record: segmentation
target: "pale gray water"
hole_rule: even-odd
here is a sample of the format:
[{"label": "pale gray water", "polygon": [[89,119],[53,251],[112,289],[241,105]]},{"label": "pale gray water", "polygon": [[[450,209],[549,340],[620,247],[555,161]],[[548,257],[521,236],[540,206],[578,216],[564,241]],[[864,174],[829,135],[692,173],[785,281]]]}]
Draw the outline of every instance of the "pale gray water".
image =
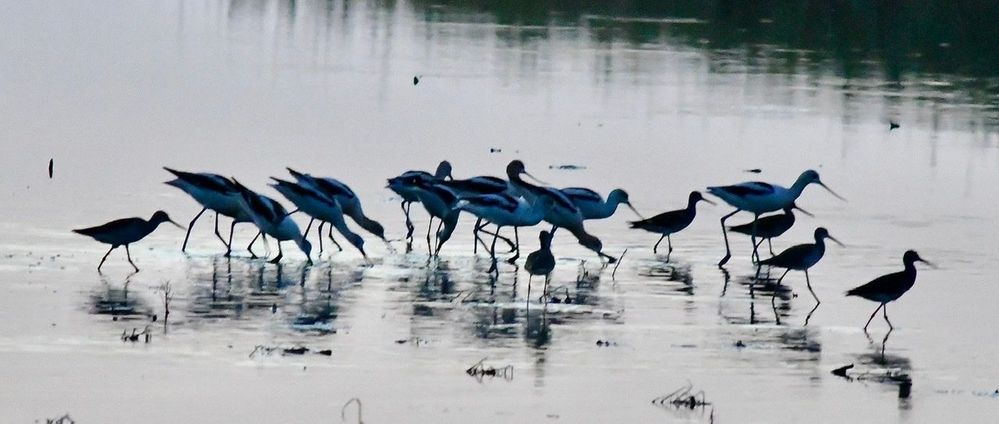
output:
[{"label": "pale gray water", "polygon": [[[626,20],[615,14],[553,15],[541,26],[512,12],[389,2],[1,2],[0,121],[3,211],[0,229],[0,422],[30,422],[69,413],[79,422],[338,422],[341,405],[353,396],[363,399],[365,422],[708,422],[713,408],[715,422],[989,422],[999,409],[994,319],[999,153],[997,79],[991,75],[953,73],[912,65],[933,52],[905,52],[902,69],[883,65],[875,54],[844,62],[836,53],[763,42],[719,23],[683,14]],[[799,202],[817,217],[804,217],[776,246],[809,241],[815,226],[825,226],[849,247],[833,246],[809,275],[823,302],[806,327],[801,326],[813,303],[798,272],[784,280],[794,292],[778,299],[782,325],[776,325],[767,290],[750,299],[748,240],[735,238],[729,279],[714,265],[723,252],[718,220],[729,208],[705,206],[691,228],[676,236],[670,265],[651,254],[657,236],[625,229],[629,212],[587,226],[614,256],[629,248],[615,279],[564,233],[556,239],[554,286],[565,286],[581,305],[550,305],[544,326],[534,289],[530,318],[524,314],[527,274],[503,264],[497,281],[490,280],[486,256],[471,257],[470,221],[464,221],[438,263],[421,256],[425,214],[414,205],[418,241],[413,255],[387,251],[374,237],[367,240],[376,265],[364,268],[356,252],[328,254],[308,269],[290,245],[281,268],[240,257],[225,261],[205,215],[192,236],[190,257],[179,252],[184,232],[165,226],[131,250],[143,271],[129,278],[123,252],[114,253],[100,276],[94,270],[105,248],[68,230],[163,209],[185,224],[199,208],[184,194],[161,183],[170,177],[160,166],[223,173],[260,189],[286,166],[343,179],[363,197],[366,211],[398,238],[405,232],[397,201],[384,186],[385,178],[450,159],[458,176],[497,174],[516,157],[536,176],[558,186],[624,187],[644,215],[681,207],[689,190],[757,178],[787,185],[805,168],[817,168],[827,183],[850,200],[846,204],[811,186]],[[874,320],[870,342],[860,330],[875,304],[841,295],[848,288],[901,268],[901,253],[912,247],[941,268],[921,269],[916,287],[888,311],[896,327],[881,355],[884,321]],[[690,381],[713,405],[692,411],[665,410],[649,403]],[[853,362],[857,373],[904,372],[912,379],[911,395],[901,399],[897,382],[846,381],[829,371]],[[332,356],[248,357],[255,345],[333,349]],[[513,365],[513,378],[471,379],[463,370],[484,357],[491,366]],[[163,312],[157,287],[167,280],[175,290],[168,329],[140,314]],[[125,298],[124,283],[132,317],[98,313],[99,299]],[[118,334],[150,324],[152,343],[122,343]],[[580,258],[600,282],[576,287]],[[536,230],[524,231],[525,254],[537,247]],[[574,171],[547,169],[563,163],[586,166]],[[253,235],[245,228],[236,235],[240,247]],[[55,159],[54,180],[45,175],[49,157]]]}]

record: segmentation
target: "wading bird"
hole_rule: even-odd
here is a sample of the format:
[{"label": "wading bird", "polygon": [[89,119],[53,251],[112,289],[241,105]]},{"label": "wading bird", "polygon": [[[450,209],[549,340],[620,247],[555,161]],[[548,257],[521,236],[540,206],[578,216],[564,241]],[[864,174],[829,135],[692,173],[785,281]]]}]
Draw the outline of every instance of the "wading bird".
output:
[{"label": "wading bird", "polygon": [[602,252],[602,242],[596,237],[586,232],[583,223],[583,217],[578,207],[560,191],[552,188],[534,185],[523,180],[520,175],[525,175],[536,180],[531,174],[527,173],[523,162],[519,160],[513,160],[508,165],[506,171],[510,184],[515,193],[523,197],[530,202],[534,202],[538,197],[547,197],[552,202],[546,213],[544,220],[554,226],[551,232],[552,238],[557,228],[565,228],[575,236],[580,244],[596,253],[610,263],[616,262],[616,258]]},{"label": "wading bird", "polygon": [[[784,187],[763,182],[746,182],[734,185],[709,187],[707,191],[737,209],[721,218],[721,224],[726,250],[725,256],[719,261],[718,266],[723,266],[731,257],[725,222],[729,218],[741,211],[747,211],[754,214],[754,222],[764,213],[780,210],[791,204],[799,197],[806,186],[813,183],[820,185],[836,197],[845,201],[843,197],[833,191],[821,181],[817,172],[813,170],[807,170],[800,175],[790,188]],[[756,246],[756,231],[751,231],[751,238],[753,245]],[[754,246],[754,258],[759,256]]]},{"label": "wading bird", "polygon": [[274,199],[257,193],[247,188],[233,178],[234,183],[240,191],[244,210],[251,218],[261,232],[260,236],[266,241],[266,235],[270,235],[276,239],[279,251],[277,256],[270,261],[276,265],[283,257],[281,242],[290,240],[296,243],[311,263],[311,244],[307,241],[297,225],[282,205]]},{"label": "wading bird", "polygon": [[419,201],[415,191],[415,187],[407,183],[407,181],[413,181],[413,178],[424,179],[431,181],[443,181],[451,177],[451,164],[446,160],[440,162],[434,174],[424,171],[419,171],[413,170],[405,172],[399,176],[388,179],[388,183],[387,187],[397,194],[402,198],[401,207],[405,215],[407,231],[406,239],[411,242],[414,229],[410,216],[411,204]]},{"label": "wading bird", "polygon": [[[286,168],[299,184],[308,185],[327,196],[339,204],[344,214],[350,217],[362,228],[387,243],[384,233],[384,227],[376,221],[371,219],[364,214],[359,197],[345,184],[333,178],[321,178],[298,172],[290,168]],[[332,228],[329,229],[330,237],[332,237]]]},{"label": "wading bird", "polygon": [[904,270],[899,272],[884,275],[869,282],[846,292],[846,296],[857,296],[879,303],[879,307],[873,312],[864,327],[865,334],[869,325],[879,310],[884,309],[884,318],[891,331],[893,327],[887,316],[886,304],[896,300],[914,286],[917,273],[914,262],[922,262],[935,268],[933,264],[923,259],[914,250],[907,250],[903,256]]},{"label": "wading bird", "polygon": [[518,228],[534,226],[542,221],[551,205],[551,199],[547,197],[540,197],[532,203],[521,197],[515,197],[507,193],[499,193],[468,197],[457,202],[456,208],[470,213],[481,220],[485,220],[497,226],[490,249],[492,264],[490,272],[496,270],[496,258],[495,247],[499,230],[504,226],[514,226],[517,253],[507,261],[513,264],[519,256],[519,239]]},{"label": "wading bird", "polygon": [[[182,190],[204,207],[189,223],[182,247],[182,252],[186,250],[191,231],[195,223],[206,210],[216,211],[215,224],[215,234],[226,247],[225,256],[230,256],[232,249],[232,238],[235,225],[242,222],[252,222],[251,218],[244,212],[240,202],[240,192],[230,180],[220,175],[208,173],[195,173],[179,171],[164,166],[165,170],[173,174],[176,178],[165,183]],[[230,233],[227,241],[221,234],[219,230],[219,215],[224,215],[233,219],[230,228]]]},{"label": "wading bird", "polygon": [[130,257],[129,244],[139,241],[155,230],[161,223],[169,222],[184,230],[184,227],[171,220],[165,211],[156,211],[149,220],[136,217],[116,220],[94,227],[71,230],[76,233],[88,236],[100,242],[111,245],[111,247],[103,257],[98,267],[99,273],[103,264],[112,251],[119,246],[125,246],[128,261],[138,273],[139,270]]},{"label": "wading bird", "polygon": [[[363,247],[364,243],[363,238],[349,229],[346,224],[343,213],[337,202],[309,187],[272,177],[275,183],[270,185],[273,187],[303,212],[310,216],[310,221],[302,235],[306,237],[313,223],[317,219],[334,227],[367,259],[366,253]],[[321,247],[323,235],[320,230],[318,235]],[[323,249],[320,248],[320,255]]]},{"label": "wading bird", "polygon": [[545,277],[545,284],[543,293],[547,294],[548,286],[550,275],[555,266],[555,259],[551,251],[552,235],[546,231],[541,231],[539,235],[540,245],[539,250],[529,253],[525,261],[525,269],[529,274],[529,282],[527,298],[529,303],[531,298],[530,292],[531,288],[531,278],[536,275]]},{"label": "wading bird", "polygon": [[785,268],[785,271],[777,281],[777,285],[780,285],[783,279],[790,270],[795,270],[804,271],[806,278],[806,282],[807,286],[817,303],[821,302],[811,287],[808,269],[818,263],[824,255],[825,247],[824,239],[828,238],[843,247],[843,244],[829,234],[828,230],[823,227],[819,227],[814,232],[815,243],[794,245],[775,256],[759,262],[759,265],[781,268]]},{"label": "wading bird", "polygon": [[[755,225],[756,236],[759,240],[754,247],[754,252],[763,241],[767,241],[771,256],[775,255],[773,251],[771,239],[780,236],[792,227],[796,220],[793,210],[796,209],[808,216],[813,216],[812,214],[798,207],[793,203],[783,208],[784,213],[760,217],[752,222],[744,224],[729,227],[728,230],[734,232],[752,236]],[[759,257],[754,258],[758,261]]]},{"label": "wading bird", "polygon": [[642,217],[630,202],[628,193],[621,189],[615,189],[610,192],[605,200],[596,192],[587,188],[575,187],[559,189],[579,210],[584,220],[599,219],[607,218],[615,213],[619,205],[623,204],[629,208],[640,218]]},{"label": "wading bird", "polygon": [[667,259],[673,250],[670,235],[684,229],[691,224],[696,215],[696,204],[701,200],[713,205],[715,204],[709,200],[705,199],[699,191],[694,191],[689,194],[687,207],[683,209],[665,212],[650,218],[638,221],[634,221],[630,222],[631,228],[639,229],[663,235],[654,246],[654,254],[657,253],[658,246],[664,238],[668,240],[668,248]]}]

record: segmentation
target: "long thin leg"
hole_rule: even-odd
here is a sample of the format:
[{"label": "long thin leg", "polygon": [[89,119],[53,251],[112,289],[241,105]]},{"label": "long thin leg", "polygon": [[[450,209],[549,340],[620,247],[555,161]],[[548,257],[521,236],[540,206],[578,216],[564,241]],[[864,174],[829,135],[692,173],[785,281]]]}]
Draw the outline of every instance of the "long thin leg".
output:
[{"label": "long thin leg", "polygon": [[190,221],[182,247],[182,252],[185,252],[189,237],[195,223],[202,215],[208,208],[204,208]]},{"label": "long thin leg", "polygon": [[426,238],[428,249],[428,254],[432,255],[432,249],[431,236],[433,217],[431,217],[428,222],[428,226]]},{"label": "long thin leg", "polygon": [[411,202],[404,201],[401,202],[401,207],[404,213],[405,217],[405,221],[407,230],[406,239],[412,241],[413,233],[415,228],[412,223],[410,216],[410,208]]},{"label": "long thin leg", "polygon": [[886,303],[881,305],[883,305],[883,315],[886,322],[889,326],[889,332],[893,331],[894,327],[888,319],[887,314],[887,310]]},{"label": "long thin leg", "polygon": [[662,240],[666,238],[666,236],[664,233],[654,246],[654,254],[657,254],[657,250]]},{"label": "long thin leg", "polygon": [[[323,239],[323,234],[322,230],[325,223],[326,222],[321,222],[317,229],[317,233],[319,241],[319,246],[320,248],[319,252],[320,256],[322,254],[324,250]],[[302,234],[307,234],[307,231],[304,233]],[[311,222],[310,220],[310,224],[311,226]]]},{"label": "long thin leg", "polygon": [[784,273],[779,278],[776,283],[776,285],[780,286],[782,281],[785,276],[789,273],[790,269],[786,269]]},{"label": "long thin leg", "polygon": [[125,244],[124,246],[126,250],[126,253],[128,261],[133,267],[137,273],[140,269],[135,265],[130,256],[129,248],[128,244]]},{"label": "long thin leg", "polygon": [[273,259],[270,262],[274,264],[278,264],[283,257],[283,252],[281,246],[281,241],[279,240],[277,241],[278,249],[278,255]]},{"label": "long thin leg", "polygon": [[751,238],[754,248],[752,256],[758,263],[759,257],[756,239],[757,228],[759,219],[759,214],[754,214],[754,219],[752,225]]},{"label": "long thin leg", "polygon": [[673,250],[672,244],[671,243],[671,239],[670,235],[667,235],[668,249],[668,254],[672,252]]},{"label": "long thin leg", "polygon": [[232,240],[234,233],[234,228],[238,222],[234,219],[230,227],[230,232],[227,245],[227,250],[225,254],[224,255],[225,257],[229,257],[231,256],[232,248]]},{"label": "long thin leg", "polygon": [[480,233],[484,233],[488,235],[496,236],[510,247],[509,252],[514,252],[519,248],[519,244],[515,244],[512,240],[499,234],[499,226],[495,232],[490,232],[483,227],[488,224],[483,224],[482,228],[478,229]]},{"label": "long thin leg", "polygon": [[338,249],[338,251],[342,252],[343,250],[342,246],[336,240],[333,235],[333,230],[334,228],[332,224],[331,224],[328,230],[328,235],[330,239]]},{"label": "long thin leg", "polygon": [[515,238],[517,247],[515,255],[507,260],[508,264],[509,263],[513,265],[520,256],[519,245],[519,236],[518,227],[514,226],[515,234]]},{"label": "long thin leg", "polygon": [[[490,250],[491,260],[491,266],[487,272],[492,272],[496,271],[498,274],[497,262],[495,254],[495,247],[498,236],[494,235],[493,240],[491,244]],[[498,229],[497,232],[498,234]]]},{"label": "long thin leg", "polygon": [[867,329],[869,325],[878,311],[882,309],[885,305],[885,303],[881,303],[877,309],[873,312],[864,327],[864,332],[867,333]]},{"label": "long thin leg", "polygon": [[262,234],[263,233],[258,231],[258,232],[255,236],[251,241],[247,247],[247,249],[251,255],[251,258],[256,259],[257,255],[253,252],[252,247],[255,242]]},{"label": "long thin leg", "polygon": [[227,247],[227,251],[230,247],[228,243],[227,243],[225,239],[222,235],[219,230],[218,223],[219,225],[219,215],[220,215],[216,210],[215,219],[215,234],[220,241]]},{"label": "long thin leg", "polygon": [[528,285],[526,301],[526,313],[529,319],[529,307],[531,299],[531,283],[533,275],[534,274],[529,274],[529,278]]},{"label": "long thin leg", "polygon": [[723,232],[723,236],[725,244],[726,249],[726,253],[724,257],[719,261],[718,266],[720,267],[726,264],[731,257],[731,253],[729,243],[727,236],[727,229],[725,225],[725,221],[732,216],[736,214],[742,210],[737,209],[729,214],[722,217],[720,221]]},{"label": "long thin leg", "polygon": [[807,269],[805,269],[806,283],[809,290],[813,296],[814,299],[816,300],[817,304],[821,303],[821,302],[815,293],[810,284],[809,274]]},{"label": "long thin leg", "polygon": [[770,252],[771,256],[775,256],[775,254],[772,247],[772,240],[771,238],[767,238],[768,247]]},{"label": "long thin leg", "polygon": [[473,255],[477,254],[478,245],[481,240],[478,233],[481,228],[482,218],[477,218],[477,219],[473,227]]},{"label": "long thin leg", "polygon": [[261,232],[261,240],[263,241],[265,248],[265,256],[269,256],[270,255],[270,251],[269,244],[267,240],[266,234],[265,234]]},{"label": "long thin leg", "polygon": [[106,260],[107,258],[110,254],[117,246],[112,246],[103,257],[98,267],[98,272],[100,273],[101,272],[101,268],[103,264]]}]

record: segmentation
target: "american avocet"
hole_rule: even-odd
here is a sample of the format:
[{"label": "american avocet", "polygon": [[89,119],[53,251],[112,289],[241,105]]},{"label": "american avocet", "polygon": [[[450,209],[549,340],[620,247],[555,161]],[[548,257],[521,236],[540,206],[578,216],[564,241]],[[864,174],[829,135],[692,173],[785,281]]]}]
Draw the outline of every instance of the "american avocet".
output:
[{"label": "american avocet", "polygon": [[300,184],[311,185],[315,189],[337,202],[340,206],[344,214],[350,217],[363,229],[385,241],[384,227],[376,221],[371,219],[364,214],[359,197],[355,193],[349,186],[333,178],[323,177],[316,177],[286,168]]},{"label": "american avocet", "polygon": [[[437,255],[446,241],[450,238],[457,224],[460,213],[455,207],[459,199],[456,193],[441,184],[417,178],[409,182],[415,185],[418,189],[416,193],[419,200],[430,216],[427,234],[428,254]],[[437,242],[435,249],[431,239],[432,224],[434,218],[440,220],[436,233]]]},{"label": "american avocet", "polygon": [[539,235],[540,246],[539,250],[529,253],[525,261],[525,269],[529,274],[529,281],[527,299],[529,304],[531,297],[530,291],[531,289],[531,278],[536,275],[545,277],[544,296],[547,300],[547,291],[550,275],[555,266],[555,259],[552,253],[551,248],[552,235],[546,231],[541,231]]},{"label": "american avocet", "polygon": [[490,248],[490,252],[493,262],[490,271],[496,270],[496,262],[495,246],[498,232],[502,227],[509,226],[514,227],[517,247],[517,254],[507,261],[513,264],[519,256],[519,235],[517,231],[519,227],[527,227],[536,225],[542,221],[551,205],[551,199],[547,197],[539,197],[534,203],[530,203],[526,199],[506,193],[497,193],[468,197],[458,201],[455,207],[468,212],[483,220],[487,221],[497,226],[497,230]]},{"label": "american avocet", "polygon": [[[230,180],[220,175],[208,173],[195,173],[180,171],[165,167],[163,168],[177,177],[176,179],[166,182],[166,184],[179,188],[204,207],[189,223],[181,251],[186,251],[186,247],[192,229],[195,223],[206,210],[212,210],[216,212],[215,227],[215,234],[227,249],[225,255],[228,256],[232,250],[231,243],[235,224],[242,222],[252,222],[251,218],[244,212],[240,204],[240,195],[238,190]],[[228,241],[221,235],[218,226],[218,220],[220,213],[233,219],[231,226]]]},{"label": "american avocet", "polygon": [[[345,223],[343,213],[338,203],[312,188],[277,178],[271,178],[276,182],[270,185],[273,187],[303,212],[310,216],[310,220],[303,234],[306,238],[311,225],[317,219],[323,222],[330,223],[331,227],[335,227],[348,241],[359,250],[363,257],[367,259],[366,253],[363,247],[364,243],[363,238],[349,229]],[[321,247],[324,235],[320,230],[318,235]]]},{"label": "american avocet", "polygon": [[425,179],[429,181],[443,181],[451,177],[452,168],[450,163],[446,160],[440,162],[434,174],[424,171],[419,171],[413,170],[405,172],[399,176],[388,179],[388,183],[387,187],[396,193],[402,198],[401,207],[405,215],[407,231],[406,239],[411,241],[414,228],[410,216],[411,203],[420,202],[415,192],[416,188],[405,181],[411,181],[415,178]]},{"label": "american avocet", "polygon": [[921,258],[914,250],[908,250],[903,255],[904,270],[899,272],[884,275],[869,282],[846,292],[846,296],[858,296],[879,303],[879,307],[873,312],[864,327],[865,334],[869,325],[879,310],[884,309],[884,318],[891,330],[893,327],[887,316],[886,304],[896,300],[913,287],[917,272],[914,262],[922,262],[932,267],[936,266]]},{"label": "american avocet", "polygon": [[[489,176],[478,176],[465,179],[455,179],[439,182],[453,191],[461,198],[494,194],[511,193],[511,188],[507,181],[497,177]],[[473,228],[473,254],[477,253],[478,244],[481,242],[485,245],[479,236],[480,231],[484,232],[504,241],[514,250],[518,248],[513,241],[498,234],[498,229],[494,232],[490,232],[483,229],[485,225],[482,217],[478,217]]]},{"label": "american avocet", "polygon": [[585,231],[582,214],[577,206],[560,191],[554,188],[537,186],[523,180],[520,175],[526,175],[536,180],[531,174],[527,173],[523,162],[519,160],[513,160],[508,165],[506,171],[511,187],[515,192],[529,201],[534,201],[539,197],[548,197],[552,204],[547,210],[544,220],[553,225],[552,234],[559,228],[565,228],[575,236],[580,244],[596,253],[610,263],[616,262],[616,258],[602,252],[602,244],[599,239]]},{"label": "american avocet", "polygon": [[234,179],[231,180],[239,188],[244,209],[259,229],[266,243],[266,235],[270,235],[276,239],[279,251],[277,256],[270,261],[277,264],[284,257],[280,242],[290,240],[295,242],[307,257],[311,264],[311,244],[305,238],[297,225],[286,210],[280,203],[273,199],[250,190]]},{"label": "american avocet", "polygon": [[171,220],[165,211],[156,211],[149,220],[136,217],[116,220],[98,226],[71,230],[76,233],[88,236],[100,242],[111,245],[111,247],[103,257],[98,267],[98,273],[109,254],[120,245],[125,247],[128,261],[138,273],[138,268],[131,259],[128,245],[140,240],[155,230],[161,223],[169,222],[184,230],[184,227]]},{"label": "american avocet", "polygon": [[[838,240],[831,236],[826,228],[822,227],[818,227],[814,232],[815,243],[795,245],[770,258],[760,261],[758,265],[785,268],[785,271],[777,281],[777,285],[780,285],[783,279],[790,270],[795,270],[804,271],[806,278],[806,282],[807,286],[817,303],[821,302],[811,287],[808,269],[818,263],[824,255],[825,249],[824,239],[828,238],[838,244],[843,245]],[[776,296],[776,289],[774,293]]]},{"label": "american avocet", "polygon": [[641,214],[636,210],[630,202],[629,196],[627,192],[621,189],[615,189],[610,192],[605,201],[600,194],[590,189],[578,187],[562,188],[560,191],[572,201],[577,207],[585,220],[594,219],[602,219],[607,218],[615,213],[619,205],[623,204],[629,208],[637,215],[642,218]]},{"label": "american avocet", "polygon": [[644,220],[630,222],[631,228],[640,229],[663,235],[654,246],[654,253],[657,253],[658,246],[664,238],[668,240],[668,249],[667,258],[673,250],[670,235],[684,229],[691,224],[696,215],[696,202],[703,201],[711,204],[715,204],[709,200],[705,199],[699,191],[694,191],[689,194],[687,208],[665,212]]},{"label": "american avocet", "polygon": [[[741,211],[747,211],[754,214],[754,222],[761,214],[780,210],[794,202],[801,194],[804,188],[809,184],[815,183],[823,187],[836,197],[842,200],[846,200],[833,191],[821,181],[817,172],[813,170],[807,170],[800,175],[790,188],[784,187],[763,182],[746,182],[734,185],[709,187],[708,192],[718,197],[730,205],[736,207],[736,210],[721,218],[721,225],[726,248],[726,254],[717,265],[722,266],[730,259],[731,253],[727,236],[725,221],[730,217]],[[751,235],[754,246],[756,245],[755,235]],[[758,256],[755,247],[753,256]]]},{"label": "american avocet", "polygon": [[754,247],[754,251],[764,241],[767,241],[769,249],[771,255],[774,255],[771,240],[773,238],[779,237],[792,227],[796,220],[793,210],[796,209],[809,216],[813,216],[812,214],[800,208],[793,203],[782,208],[784,213],[760,217],[753,222],[729,227],[728,230],[734,232],[752,236],[754,225],[756,230],[756,237],[760,239]]}]

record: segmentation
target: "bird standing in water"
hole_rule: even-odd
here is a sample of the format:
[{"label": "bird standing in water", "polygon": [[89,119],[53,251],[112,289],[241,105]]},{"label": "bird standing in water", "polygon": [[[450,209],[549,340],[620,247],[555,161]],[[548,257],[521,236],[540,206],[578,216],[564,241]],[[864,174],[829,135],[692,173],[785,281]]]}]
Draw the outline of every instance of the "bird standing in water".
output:
[{"label": "bird standing in water", "polygon": [[98,273],[109,255],[114,249],[120,246],[125,246],[128,261],[138,273],[139,269],[130,258],[129,245],[145,237],[156,229],[161,223],[169,222],[184,230],[184,227],[171,220],[167,213],[161,210],[155,212],[149,220],[136,217],[116,220],[98,226],[71,230],[76,233],[88,236],[100,242],[112,245],[102,259],[98,267]]},{"label": "bird standing in water", "polygon": [[687,207],[683,209],[665,212],[644,220],[630,222],[631,228],[641,229],[662,235],[654,246],[654,253],[657,253],[658,246],[664,238],[668,240],[668,250],[667,257],[673,250],[671,243],[670,235],[682,230],[691,224],[696,215],[696,203],[700,201],[704,201],[713,205],[715,204],[709,200],[705,199],[699,191],[694,191],[689,194]]},{"label": "bird standing in water", "polygon": [[857,296],[880,303],[879,306],[871,315],[864,327],[865,334],[869,325],[879,310],[884,309],[884,318],[892,331],[893,327],[887,316],[886,304],[896,300],[913,287],[917,273],[914,262],[922,262],[935,268],[935,265],[923,259],[914,250],[907,250],[903,256],[904,270],[879,277],[867,283],[846,292],[846,296]]},{"label": "bird standing in water", "polygon": [[541,231],[539,235],[540,245],[540,249],[528,255],[525,261],[525,268],[529,274],[529,282],[527,299],[530,303],[531,278],[536,275],[545,275],[545,284],[544,293],[547,293],[548,284],[550,279],[550,274],[553,270],[555,265],[555,259],[551,251],[551,247],[552,235],[547,231]]},{"label": "bird standing in water", "polygon": [[[756,229],[756,236],[759,240],[754,247],[755,252],[759,246],[763,241],[767,241],[771,256],[776,254],[773,252],[771,239],[782,235],[793,226],[796,220],[793,210],[796,209],[808,216],[813,216],[812,214],[798,207],[793,203],[783,208],[784,214],[777,214],[761,217],[749,223],[729,227],[728,230],[734,232],[743,234],[752,237],[754,225]],[[758,254],[755,260],[759,260]]]},{"label": "bird standing in water", "polygon": [[781,268],[785,268],[785,271],[777,281],[778,286],[790,270],[799,270],[805,273],[807,286],[817,303],[821,302],[811,287],[808,273],[808,269],[815,265],[823,257],[825,250],[825,246],[824,239],[828,238],[843,247],[842,243],[830,235],[827,229],[823,227],[819,227],[814,232],[815,243],[795,245],[768,259],[759,262],[759,265],[769,266]]}]

